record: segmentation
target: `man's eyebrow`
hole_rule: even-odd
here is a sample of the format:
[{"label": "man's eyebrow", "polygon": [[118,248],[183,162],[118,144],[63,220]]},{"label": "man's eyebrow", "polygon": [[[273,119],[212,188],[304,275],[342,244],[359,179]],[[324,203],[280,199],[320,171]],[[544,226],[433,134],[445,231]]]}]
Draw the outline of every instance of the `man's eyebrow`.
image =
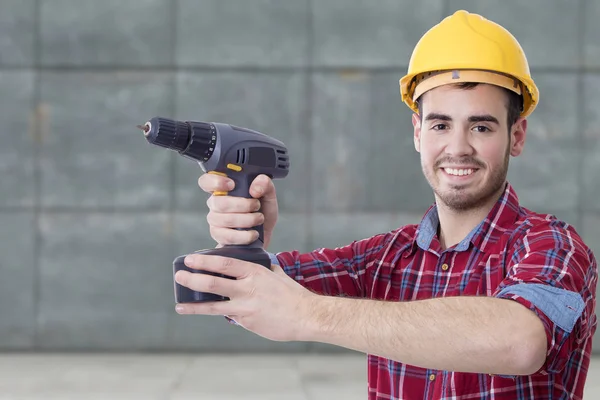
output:
[{"label": "man's eyebrow", "polygon": [[437,113],[430,113],[426,116],[425,121],[437,120],[448,121],[452,121],[452,119],[449,115]]},{"label": "man's eyebrow", "polygon": [[[500,124],[497,118],[489,114],[482,114],[480,115],[473,115],[469,116],[468,121],[472,123],[473,122],[491,122],[496,124]],[[425,117],[425,121],[437,120],[440,121],[452,121],[452,119],[449,115],[445,114],[437,113],[430,113]]]},{"label": "man's eyebrow", "polygon": [[484,115],[475,115],[471,116],[468,118],[469,122],[491,122],[496,124],[500,124],[499,123],[498,119],[491,115],[487,114],[482,114]]}]

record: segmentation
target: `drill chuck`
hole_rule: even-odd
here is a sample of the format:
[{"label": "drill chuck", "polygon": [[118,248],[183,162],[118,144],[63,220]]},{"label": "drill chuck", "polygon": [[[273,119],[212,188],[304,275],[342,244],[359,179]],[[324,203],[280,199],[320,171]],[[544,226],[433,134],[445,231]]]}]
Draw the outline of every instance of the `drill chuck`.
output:
[{"label": "drill chuck", "polygon": [[178,152],[182,155],[195,160],[203,162],[207,161],[212,155],[216,146],[217,136],[215,126],[209,123],[201,122],[179,121],[167,118],[158,117],[154,117],[143,125],[138,127],[143,130],[146,138],[149,143],[173,150]]}]

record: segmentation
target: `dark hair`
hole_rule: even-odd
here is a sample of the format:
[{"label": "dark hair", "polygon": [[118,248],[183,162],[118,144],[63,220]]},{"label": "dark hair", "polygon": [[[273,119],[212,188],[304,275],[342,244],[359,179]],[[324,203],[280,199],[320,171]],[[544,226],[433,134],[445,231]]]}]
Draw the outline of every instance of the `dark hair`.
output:
[{"label": "dark hair", "polygon": [[[507,124],[509,135],[511,130],[512,125],[516,122],[520,115],[523,108],[523,97],[508,89],[502,88],[507,95],[508,99],[507,111],[508,109],[507,118]],[[480,84],[476,82],[463,82],[455,84],[460,88],[466,90],[473,89]],[[422,115],[422,111],[421,96],[416,101],[417,107],[418,105],[419,115]]]}]

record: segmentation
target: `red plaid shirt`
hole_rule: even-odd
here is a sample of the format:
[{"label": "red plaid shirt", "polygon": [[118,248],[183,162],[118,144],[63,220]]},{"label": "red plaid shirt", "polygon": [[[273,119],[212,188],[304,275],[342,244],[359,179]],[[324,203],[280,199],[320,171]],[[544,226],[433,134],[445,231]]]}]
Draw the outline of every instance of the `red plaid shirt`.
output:
[{"label": "red plaid shirt", "polygon": [[548,348],[546,362],[540,371],[530,376],[500,376],[424,369],[368,354],[368,398],[373,400],[408,399],[581,399],[589,365],[593,334],[596,328],[595,301],[597,266],[593,254],[571,226],[548,215],[537,214],[520,206],[515,191],[508,183],[505,192],[486,218],[459,244],[443,251],[436,235],[438,220],[435,204],[430,208],[419,225],[410,225],[335,249],[321,249],[304,255],[296,251],[277,253],[276,260],[292,278],[314,291],[326,295],[384,299],[390,301],[406,301],[451,296],[480,295],[511,299],[534,311],[542,321],[546,329]]}]

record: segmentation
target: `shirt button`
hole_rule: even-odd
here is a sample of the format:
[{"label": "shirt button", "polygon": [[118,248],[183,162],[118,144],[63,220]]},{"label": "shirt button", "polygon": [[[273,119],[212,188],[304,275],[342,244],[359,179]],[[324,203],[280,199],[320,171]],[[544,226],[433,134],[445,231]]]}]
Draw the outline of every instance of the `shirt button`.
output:
[{"label": "shirt button", "polygon": [[449,267],[448,264],[443,264],[442,266],[442,270],[446,271],[446,269],[447,271]]},{"label": "shirt button", "polygon": [[431,381],[435,380],[435,374],[430,374],[429,379]]}]

